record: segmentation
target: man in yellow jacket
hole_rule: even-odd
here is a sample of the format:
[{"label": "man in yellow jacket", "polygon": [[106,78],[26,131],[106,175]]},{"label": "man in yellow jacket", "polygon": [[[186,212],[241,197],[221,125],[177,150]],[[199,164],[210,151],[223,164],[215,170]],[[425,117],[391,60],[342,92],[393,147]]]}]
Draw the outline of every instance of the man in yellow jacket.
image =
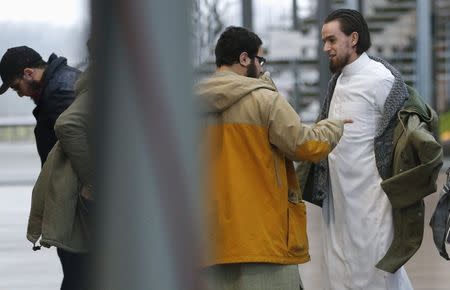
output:
[{"label": "man in yellow jacket", "polygon": [[308,245],[306,230],[306,210],[295,174],[293,161],[304,160],[317,162],[325,158],[338,142],[343,132],[344,124],[351,120],[324,120],[313,126],[304,125],[295,111],[277,91],[273,83],[263,71],[262,41],[256,34],[242,27],[228,27],[219,38],[215,49],[217,70],[215,74],[198,85],[197,92],[204,111],[203,156],[205,163],[205,197],[208,251],[205,259],[207,289],[263,290],[268,289],[302,289],[297,264],[309,262]]}]

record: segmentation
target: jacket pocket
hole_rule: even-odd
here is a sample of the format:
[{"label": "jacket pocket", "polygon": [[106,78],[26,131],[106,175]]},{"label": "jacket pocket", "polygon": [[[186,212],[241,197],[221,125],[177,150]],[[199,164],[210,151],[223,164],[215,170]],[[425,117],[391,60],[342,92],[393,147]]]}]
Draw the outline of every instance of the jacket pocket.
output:
[{"label": "jacket pocket", "polygon": [[302,256],[308,253],[308,241],[306,223],[306,206],[304,202],[294,203],[288,201],[288,238],[287,240],[288,252],[290,256]]}]

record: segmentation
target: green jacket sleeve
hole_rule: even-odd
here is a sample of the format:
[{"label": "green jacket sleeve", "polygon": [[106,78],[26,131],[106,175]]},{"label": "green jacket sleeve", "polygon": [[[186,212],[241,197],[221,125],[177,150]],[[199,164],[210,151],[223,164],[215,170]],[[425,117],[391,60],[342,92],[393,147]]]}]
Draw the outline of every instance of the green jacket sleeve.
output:
[{"label": "green jacket sleeve", "polygon": [[92,186],[93,178],[93,168],[88,139],[89,103],[88,92],[86,91],[77,97],[73,104],[64,112],[60,115],[55,124],[55,132],[58,139],[64,152],[70,161],[75,172],[83,185]]}]

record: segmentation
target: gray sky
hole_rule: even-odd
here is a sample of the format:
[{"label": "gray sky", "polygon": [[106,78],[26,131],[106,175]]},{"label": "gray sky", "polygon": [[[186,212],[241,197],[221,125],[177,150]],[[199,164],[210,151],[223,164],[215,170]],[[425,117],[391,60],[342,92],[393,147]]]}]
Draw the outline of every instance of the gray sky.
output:
[{"label": "gray sky", "polygon": [[[0,25],[2,33],[0,35],[0,58],[9,47],[24,45],[29,46],[38,51],[46,61],[53,51],[58,55],[66,57],[70,65],[76,65],[82,61],[86,56],[86,49],[85,45],[90,23],[89,0],[82,0],[2,0],[0,12]],[[5,94],[0,96],[0,118],[15,116],[24,117],[32,117],[31,112],[34,107],[34,105],[28,97],[19,98],[13,91],[9,90]]]},{"label": "gray sky", "polygon": [[44,23],[58,26],[75,27],[80,25],[80,23],[85,23],[89,20],[88,5],[88,0],[22,0],[6,1],[1,1],[0,18],[2,22],[17,23],[26,23],[33,22]]}]

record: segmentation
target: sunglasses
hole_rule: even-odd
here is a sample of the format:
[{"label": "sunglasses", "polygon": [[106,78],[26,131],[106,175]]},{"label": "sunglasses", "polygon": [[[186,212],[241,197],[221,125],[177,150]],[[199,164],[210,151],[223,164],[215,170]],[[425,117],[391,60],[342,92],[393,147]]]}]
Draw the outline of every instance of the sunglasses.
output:
[{"label": "sunglasses", "polygon": [[264,57],[258,56],[256,54],[255,58],[257,58],[260,65],[262,66],[266,63],[266,59]]}]

